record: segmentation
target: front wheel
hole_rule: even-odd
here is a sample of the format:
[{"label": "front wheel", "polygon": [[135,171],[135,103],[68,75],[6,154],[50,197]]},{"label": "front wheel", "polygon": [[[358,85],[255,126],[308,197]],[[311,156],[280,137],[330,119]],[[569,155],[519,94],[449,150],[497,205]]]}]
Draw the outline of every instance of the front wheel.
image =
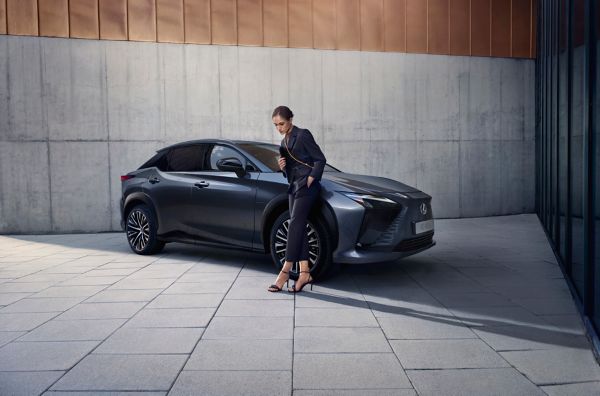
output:
[{"label": "front wheel", "polygon": [[[322,279],[332,274],[335,267],[332,261],[332,238],[323,221],[319,218],[315,219],[308,218],[306,232],[308,236],[309,248],[309,263],[311,275],[315,279]],[[270,249],[272,258],[276,268],[279,270],[284,266],[285,259],[290,218],[289,211],[285,211],[276,219],[272,226],[270,234]],[[294,262],[290,274],[291,279],[297,279],[300,271],[299,262]]]},{"label": "front wheel", "polygon": [[165,243],[157,239],[157,223],[155,215],[148,206],[142,204],[134,207],[127,215],[126,228],[127,239],[132,250],[136,253],[142,255],[151,255],[160,252],[163,248]]}]

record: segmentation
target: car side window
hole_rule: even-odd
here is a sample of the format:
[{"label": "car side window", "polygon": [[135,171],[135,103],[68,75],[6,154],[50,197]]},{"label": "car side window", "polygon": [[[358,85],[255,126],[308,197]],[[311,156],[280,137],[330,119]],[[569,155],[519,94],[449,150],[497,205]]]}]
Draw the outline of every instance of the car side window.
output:
[{"label": "car side window", "polygon": [[[225,158],[237,158],[241,162],[242,166],[245,166],[247,170],[255,170],[254,168],[243,155],[236,150],[230,147],[222,145],[217,144],[212,147],[210,154],[210,166],[208,170],[219,171],[217,164],[218,161]],[[248,169],[248,164],[251,169]]]},{"label": "car side window", "polygon": [[207,170],[207,145],[200,144],[198,145],[194,145],[174,148],[166,155],[167,171],[178,172],[190,172]]}]

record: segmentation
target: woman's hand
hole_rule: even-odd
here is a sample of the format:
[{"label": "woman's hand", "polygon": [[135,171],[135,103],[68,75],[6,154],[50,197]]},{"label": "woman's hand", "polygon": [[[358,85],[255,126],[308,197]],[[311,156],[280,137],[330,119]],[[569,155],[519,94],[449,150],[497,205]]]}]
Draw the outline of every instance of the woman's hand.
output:
[{"label": "woman's hand", "polygon": [[280,170],[285,171],[286,162],[285,157],[280,157],[278,161],[278,163]]},{"label": "woman's hand", "polygon": [[310,186],[314,180],[314,177],[310,176],[308,176],[307,181],[307,187],[311,187]]}]

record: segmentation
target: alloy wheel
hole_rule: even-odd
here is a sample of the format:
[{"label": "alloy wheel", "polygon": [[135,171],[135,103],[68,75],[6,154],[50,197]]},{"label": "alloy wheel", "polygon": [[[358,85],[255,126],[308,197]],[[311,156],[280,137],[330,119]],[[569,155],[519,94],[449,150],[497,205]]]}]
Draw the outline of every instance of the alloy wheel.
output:
[{"label": "alloy wheel", "polygon": [[127,237],[130,244],[135,250],[139,252],[144,250],[148,244],[150,236],[150,225],[147,217],[141,210],[134,210],[129,215],[127,221]]},{"label": "alloy wheel", "polygon": [[[309,264],[312,271],[318,264],[321,248],[321,243],[319,235],[313,225],[308,222],[306,226],[306,231],[308,236],[309,252]],[[284,266],[286,252],[290,219],[286,219],[280,226],[275,233],[275,252],[281,266]],[[300,270],[298,262],[294,262],[291,271],[298,274]]]}]

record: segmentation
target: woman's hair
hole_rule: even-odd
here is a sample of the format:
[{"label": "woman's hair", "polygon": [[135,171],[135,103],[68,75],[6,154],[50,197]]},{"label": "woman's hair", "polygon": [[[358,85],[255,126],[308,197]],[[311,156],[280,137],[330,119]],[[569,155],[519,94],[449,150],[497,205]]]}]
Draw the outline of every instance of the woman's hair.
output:
[{"label": "woman's hair", "polygon": [[286,106],[279,106],[274,109],[272,116],[272,118],[278,115],[288,121],[294,116],[291,110]]}]

